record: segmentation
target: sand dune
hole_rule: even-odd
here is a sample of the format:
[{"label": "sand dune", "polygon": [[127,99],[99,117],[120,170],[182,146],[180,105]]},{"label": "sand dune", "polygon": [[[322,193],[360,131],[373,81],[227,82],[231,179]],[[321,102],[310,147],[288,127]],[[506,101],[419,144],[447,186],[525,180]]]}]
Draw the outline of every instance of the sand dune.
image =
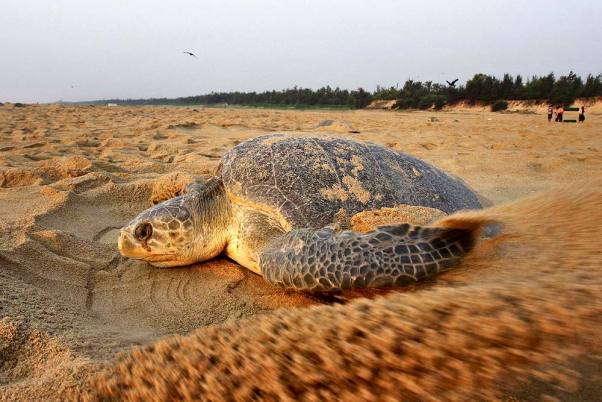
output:
[{"label": "sand dune", "polygon": [[[506,102],[508,107],[504,113],[529,113],[542,115],[546,114],[550,103],[546,101],[530,100],[510,100]],[[450,112],[456,111],[485,112],[491,110],[491,104],[486,102],[477,102],[473,103],[466,101],[462,101],[455,104],[444,106],[443,110]],[[602,97],[590,97],[588,98],[577,98],[573,103],[573,107],[585,107],[586,111],[586,118],[590,113],[599,114],[602,112]],[[396,106],[397,100],[375,100],[368,105],[367,109],[393,110]],[[566,118],[576,118],[580,112],[566,112]]]},{"label": "sand dune", "polygon": [[[251,330],[244,342],[257,343],[263,327],[279,320],[298,320],[305,308],[273,316],[273,310],[329,303],[334,300],[292,293],[273,288],[257,276],[224,259],[180,269],[158,269],[121,257],[114,246],[119,227],[145,208],[178,194],[188,182],[211,176],[225,150],[253,136],[274,131],[325,133],[372,141],[421,157],[460,177],[495,206],[542,190],[567,186],[602,171],[600,115],[589,115],[586,125],[548,124],[544,116],[479,112],[285,111],[255,109],[149,108],[41,106],[11,107],[0,106],[0,357],[0,399],[59,399],[83,385],[89,375],[113,363],[116,354],[169,336],[216,324],[231,323],[222,328],[202,330],[181,342],[194,348],[201,334]],[[513,318],[512,301],[494,299],[492,288],[517,295],[519,302],[532,307],[534,316],[550,319],[555,308],[564,315],[574,302],[582,311],[572,317],[561,315],[556,327],[572,325],[583,329],[583,341],[591,342],[590,331],[600,328],[590,315],[600,304],[597,278],[589,274],[600,267],[600,255],[593,252],[592,233],[600,233],[599,221],[589,220],[586,212],[598,208],[599,186],[584,196],[588,207],[578,210],[573,223],[569,218],[579,203],[554,189],[545,199],[563,199],[556,204],[546,204],[540,199],[528,201],[512,216],[513,207],[494,209],[474,219],[489,217],[508,223],[517,236],[509,248],[466,263],[468,270],[430,285],[428,292],[409,289],[376,301],[358,302],[373,311],[381,311],[379,305],[414,306],[428,318],[416,321],[426,328],[434,311],[448,299],[466,300],[458,315],[505,308]],[[119,375],[115,383],[96,378],[90,396],[115,391],[114,384],[133,385],[122,363],[113,369]],[[323,331],[359,309],[352,304],[311,313],[325,317]],[[571,339],[564,331],[552,336],[554,324],[540,328],[540,353]],[[144,370],[159,370],[164,359],[148,351],[136,353]],[[513,343],[492,361],[502,366],[511,350],[526,354],[524,347]],[[367,225],[397,217],[389,210],[360,220]],[[540,366],[544,360],[524,356],[515,367]],[[462,347],[454,360],[471,359],[470,345]],[[505,333],[503,323],[487,321],[494,333]],[[303,322],[283,339],[307,333]],[[343,295],[341,301],[359,296],[375,297],[378,292]],[[502,391],[491,381],[482,395]],[[391,331],[408,323],[395,315]],[[362,342],[351,340],[348,347],[355,351]],[[516,372],[500,370],[499,376],[514,376]],[[458,290],[444,283],[464,282]],[[228,348],[228,340],[210,344]],[[539,388],[526,388],[525,395],[531,395]],[[436,385],[424,387],[424,391],[437,391]],[[548,230],[553,232],[549,242],[544,241]],[[524,256],[536,255],[538,263]],[[182,367],[169,368],[176,374]],[[517,322],[517,329],[529,327]],[[571,253],[562,253],[571,244]]]}]

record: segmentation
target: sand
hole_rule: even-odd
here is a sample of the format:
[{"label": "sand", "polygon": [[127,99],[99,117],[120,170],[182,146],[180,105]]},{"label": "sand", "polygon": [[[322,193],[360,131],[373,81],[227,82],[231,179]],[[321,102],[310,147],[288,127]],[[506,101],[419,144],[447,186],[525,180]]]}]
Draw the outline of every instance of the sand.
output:
[{"label": "sand", "polygon": [[[438,306],[452,300],[460,324],[477,315],[475,328],[487,328],[502,341],[497,354],[475,353],[473,339],[459,344],[438,339],[415,351],[412,358],[425,359],[424,350],[435,350],[447,361],[474,362],[475,367],[503,367],[485,379],[470,376],[472,388],[461,381],[453,384],[475,395],[538,399],[541,394],[587,400],[602,382],[588,377],[600,374],[600,346],[593,334],[600,329],[600,286],[599,219],[590,214],[600,210],[600,183],[587,180],[602,173],[601,116],[591,112],[585,125],[547,123],[543,115],[519,113],[498,114],[467,109],[439,112],[325,111],[144,107],[76,107],[55,105],[15,108],[8,104],[0,107],[0,399],[60,399],[86,391],[88,396],[114,395],[115,390],[128,389],[132,398],[144,398],[145,388],[127,373],[160,370],[164,379],[181,372],[183,365],[168,361],[150,345],[158,341],[162,352],[188,344],[200,361],[209,356],[204,348],[210,346],[233,355],[231,342],[218,334],[233,334],[270,355],[275,368],[286,347],[309,337],[309,323],[324,333],[316,337],[317,350],[330,353],[326,333],[359,308],[365,304],[379,318],[384,304],[400,307],[381,331],[403,335],[412,321],[415,327],[429,328]],[[362,292],[326,298],[276,290],[254,274],[225,259],[179,269],[158,269],[120,257],[114,245],[119,228],[143,209],[179,193],[189,181],[210,176],[226,150],[244,140],[268,132],[313,132],[371,141],[418,156],[463,179],[494,208],[477,217],[465,216],[454,224],[493,219],[505,223],[508,245],[484,243],[464,267],[422,288],[390,292]],[[354,367],[360,363],[335,361],[328,370],[349,372],[338,381],[321,369],[318,378],[332,385],[333,392],[360,382]],[[399,379],[407,358],[383,345],[381,359],[368,365]],[[396,392],[449,399],[455,394],[438,394],[439,387],[450,384],[427,369],[425,386],[418,390],[399,385]],[[292,325],[276,352],[260,335],[281,319]],[[400,216],[390,210],[357,219],[356,224],[367,226],[406,218],[402,207]],[[253,389],[252,365],[248,363],[227,381],[245,378],[239,385],[241,390]],[[261,376],[262,392],[279,390],[278,370]],[[530,324],[517,322],[514,306],[530,306]],[[192,371],[191,379],[219,375],[221,367]],[[559,376],[548,372],[568,368],[576,373],[555,389]],[[362,340],[343,339],[349,350],[360,354]],[[542,191],[549,193],[504,207],[496,207]],[[499,310],[503,316],[493,319],[477,312]],[[535,332],[539,340],[536,345],[520,343]],[[497,297],[496,292],[517,294],[513,300]],[[458,327],[440,329],[452,339]],[[128,353],[135,346],[146,346],[143,352]],[[519,377],[516,388],[504,385]],[[560,344],[571,350],[557,355]],[[590,354],[587,360],[577,357],[585,350]],[[342,301],[344,306],[320,306]],[[571,243],[572,253],[561,253]],[[186,337],[164,340],[173,334]]]}]

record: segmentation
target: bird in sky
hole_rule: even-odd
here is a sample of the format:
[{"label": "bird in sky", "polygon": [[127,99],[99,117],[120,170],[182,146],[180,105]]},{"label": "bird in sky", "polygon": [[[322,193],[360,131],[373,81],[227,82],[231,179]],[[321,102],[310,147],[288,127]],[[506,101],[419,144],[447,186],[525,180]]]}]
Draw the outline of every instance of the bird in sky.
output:
[{"label": "bird in sky", "polygon": [[183,53],[191,56],[197,58],[197,56],[193,53],[188,51],[184,51]]},{"label": "bird in sky", "polygon": [[454,87],[455,87],[456,82],[460,79],[456,79],[451,82],[446,80],[446,82],[447,82],[449,86]]}]

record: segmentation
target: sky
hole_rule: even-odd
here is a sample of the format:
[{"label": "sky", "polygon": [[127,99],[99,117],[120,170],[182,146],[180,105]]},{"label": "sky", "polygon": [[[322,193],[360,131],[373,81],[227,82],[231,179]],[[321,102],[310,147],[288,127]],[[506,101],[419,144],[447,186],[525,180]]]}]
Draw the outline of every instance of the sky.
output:
[{"label": "sky", "polygon": [[[553,73],[560,75],[572,70],[581,75],[602,73],[602,1],[482,0],[478,1],[390,0],[218,0],[0,0],[0,101],[31,102],[75,101],[116,98],[178,97],[220,91],[260,91],[298,86],[316,88],[327,85],[350,89],[361,87],[372,90],[378,85],[391,86],[409,79],[443,82],[457,78],[463,83],[478,71],[499,76],[506,72],[527,76]],[[186,55],[184,51],[195,52],[197,58]]]}]

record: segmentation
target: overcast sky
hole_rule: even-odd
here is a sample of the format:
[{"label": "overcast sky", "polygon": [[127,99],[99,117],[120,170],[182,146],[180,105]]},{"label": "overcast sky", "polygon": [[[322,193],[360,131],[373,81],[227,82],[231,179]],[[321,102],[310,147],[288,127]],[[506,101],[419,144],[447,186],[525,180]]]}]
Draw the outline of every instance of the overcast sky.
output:
[{"label": "overcast sky", "polygon": [[[602,72],[602,1],[530,1],[371,0],[218,0],[0,0],[0,101],[43,102],[62,100],[87,100],[105,98],[179,97],[216,91],[281,89],[295,85],[314,88],[326,85],[373,89],[377,84],[389,86],[410,78],[440,82],[455,78],[465,81],[477,72],[500,75],[506,72],[528,75],[552,72],[563,75],[571,69],[582,75]],[[193,51],[199,58],[184,55],[182,51]]]}]

